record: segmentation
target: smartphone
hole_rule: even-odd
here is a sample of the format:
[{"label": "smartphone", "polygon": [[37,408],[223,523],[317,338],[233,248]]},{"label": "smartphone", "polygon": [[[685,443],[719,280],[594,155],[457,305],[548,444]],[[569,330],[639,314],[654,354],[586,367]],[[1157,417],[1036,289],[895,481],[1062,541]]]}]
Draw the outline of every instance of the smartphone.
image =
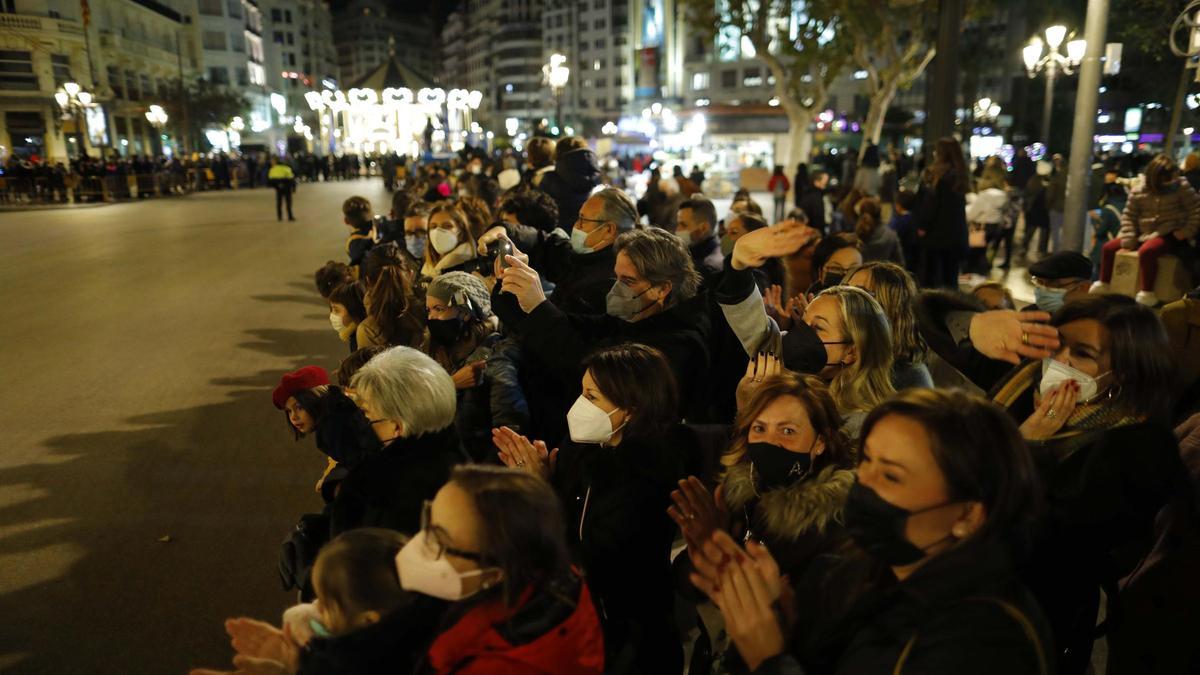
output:
[{"label": "smartphone", "polygon": [[510,265],[505,257],[512,254],[513,250],[511,242],[506,239],[499,239],[488,246],[489,257],[493,260],[499,260],[501,269],[507,269]]}]

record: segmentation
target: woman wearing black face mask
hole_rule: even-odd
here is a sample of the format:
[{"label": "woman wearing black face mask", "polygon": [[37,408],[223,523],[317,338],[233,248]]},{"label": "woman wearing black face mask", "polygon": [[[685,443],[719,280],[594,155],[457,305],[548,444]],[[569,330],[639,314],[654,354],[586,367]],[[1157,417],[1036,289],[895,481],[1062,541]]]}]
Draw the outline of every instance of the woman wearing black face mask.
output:
[{"label": "woman wearing black face mask", "polygon": [[847,272],[851,269],[864,264],[860,241],[854,233],[838,233],[822,238],[813,251],[812,268],[815,280],[809,289],[809,296],[814,296],[824,290],[842,283]]},{"label": "woman wearing black face mask", "polygon": [[1052,673],[1054,648],[1040,608],[1014,574],[1015,562],[1027,547],[1041,500],[1031,458],[1011,419],[995,405],[960,392],[916,389],[903,392],[874,410],[863,426],[865,440],[858,475],[843,509],[844,525],[861,553],[847,552],[847,562],[864,553],[882,568],[876,578],[862,575],[859,565],[837,565],[793,593],[767,549],[751,541],[743,550],[724,532],[717,532],[692,559],[697,569],[691,580],[720,606],[732,641],[751,672],[762,673],[829,673],[867,675],[898,673]]},{"label": "woman wearing black face mask", "polygon": [[668,511],[681,529],[690,548],[702,546],[716,527],[728,530],[736,540],[751,538],[765,543],[784,571],[796,577],[815,554],[827,551],[843,538],[840,522],[841,506],[853,481],[850,441],[841,430],[841,418],[825,384],[815,377],[786,372],[766,377],[739,411],[730,446],[721,459],[725,474],[716,492],[709,492],[696,477],[680,482],[680,489],[672,494],[675,505]]},{"label": "woman wearing black face mask", "polygon": [[423,349],[450,373],[457,389],[456,427],[469,454],[478,461],[494,461],[494,450],[491,445],[492,413],[490,405],[490,385],[484,375],[487,360],[500,337],[497,330],[497,320],[491,312],[490,297],[483,283],[477,278],[464,272],[448,272],[434,279],[427,288],[426,301],[428,335]]}]

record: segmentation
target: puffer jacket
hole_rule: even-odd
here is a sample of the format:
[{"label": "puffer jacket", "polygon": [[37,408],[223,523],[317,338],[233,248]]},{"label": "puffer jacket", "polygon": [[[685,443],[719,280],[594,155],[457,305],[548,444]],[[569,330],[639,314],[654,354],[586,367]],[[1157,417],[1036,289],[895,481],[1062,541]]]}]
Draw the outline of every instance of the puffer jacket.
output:
[{"label": "puffer jacket", "polygon": [[1125,248],[1137,248],[1137,244],[1144,242],[1156,236],[1167,236],[1178,230],[1184,231],[1188,239],[1195,237],[1200,226],[1200,198],[1184,178],[1180,178],[1161,193],[1149,193],[1144,185],[1131,194],[1121,217],[1121,229],[1119,235]]}]

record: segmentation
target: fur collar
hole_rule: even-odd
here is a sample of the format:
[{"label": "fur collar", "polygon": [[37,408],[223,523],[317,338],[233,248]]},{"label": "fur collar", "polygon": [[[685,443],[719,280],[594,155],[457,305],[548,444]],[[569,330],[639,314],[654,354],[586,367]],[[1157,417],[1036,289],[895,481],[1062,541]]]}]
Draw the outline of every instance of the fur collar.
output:
[{"label": "fur collar", "polygon": [[742,461],[728,468],[722,485],[724,498],[731,512],[736,513],[754,504],[754,519],[760,522],[766,534],[779,539],[796,540],[813,528],[823,534],[831,522],[840,522],[842,509],[849,490],[855,479],[852,471],[828,466],[818,474],[796,482],[788,486],[773,489],[759,496],[756,492],[749,461]]}]

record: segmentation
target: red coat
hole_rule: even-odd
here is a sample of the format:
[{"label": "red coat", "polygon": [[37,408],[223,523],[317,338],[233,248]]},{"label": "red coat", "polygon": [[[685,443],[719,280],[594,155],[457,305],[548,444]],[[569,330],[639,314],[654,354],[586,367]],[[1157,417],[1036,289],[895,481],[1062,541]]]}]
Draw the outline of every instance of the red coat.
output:
[{"label": "red coat", "polygon": [[604,667],[604,642],[598,618],[585,583],[580,583],[578,599],[573,609],[543,593],[536,603],[561,608],[568,613],[564,619],[551,625],[542,634],[514,645],[503,634],[526,632],[529,626],[545,620],[547,612],[522,612],[530,603],[530,592],[526,591],[515,609],[506,609],[501,601],[492,601],[475,607],[435,639],[428,652],[428,663],[435,673],[465,675],[601,675]]}]

